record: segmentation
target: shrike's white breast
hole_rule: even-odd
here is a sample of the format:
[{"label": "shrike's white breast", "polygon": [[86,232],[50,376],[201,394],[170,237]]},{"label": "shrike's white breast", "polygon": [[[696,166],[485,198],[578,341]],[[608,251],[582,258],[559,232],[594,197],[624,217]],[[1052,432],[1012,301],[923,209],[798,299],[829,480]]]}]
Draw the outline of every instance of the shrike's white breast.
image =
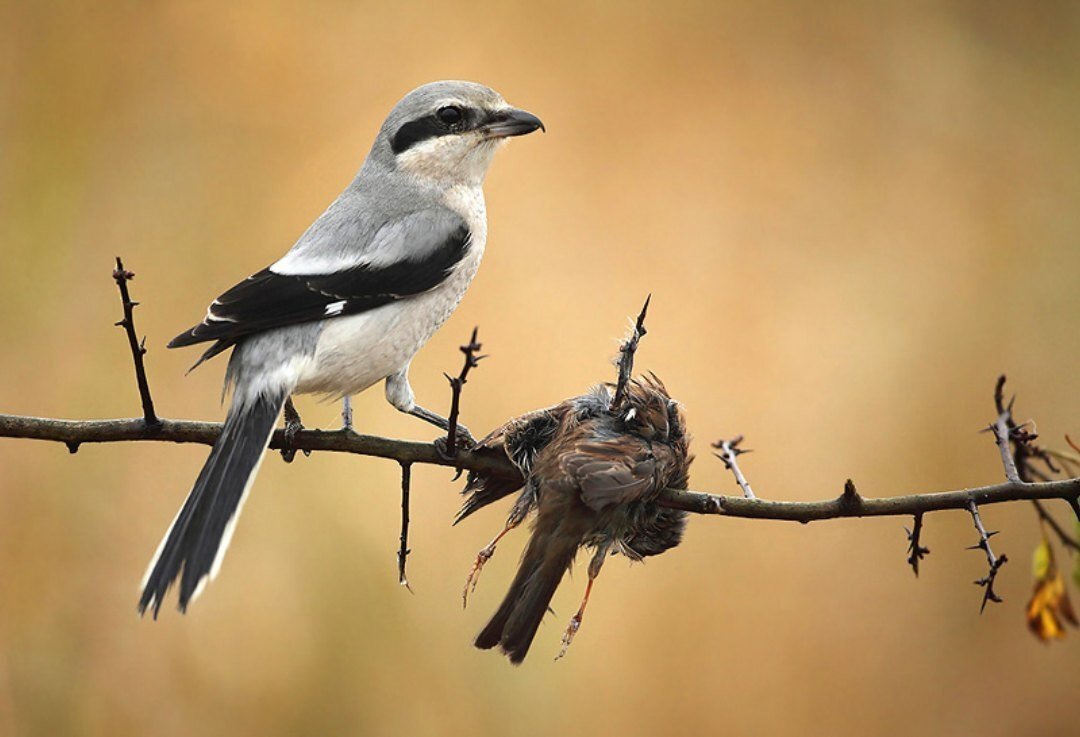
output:
[{"label": "shrike's white breast", "polygon": [[327,320],[318,340],[314,356],[300,375],[296,392],[323,394],[333,397],[357,394],[385,378],[407,367],[412,358],[455,310],[477,271],[485,248],[487,231],[485,205],[482,191],[478,186],[450,188],[446,196],[446,204],[460,214],[470,228],[470,243],[464,258],[456,265],[448,278],[428,292],[391,303],[361,314]]}]

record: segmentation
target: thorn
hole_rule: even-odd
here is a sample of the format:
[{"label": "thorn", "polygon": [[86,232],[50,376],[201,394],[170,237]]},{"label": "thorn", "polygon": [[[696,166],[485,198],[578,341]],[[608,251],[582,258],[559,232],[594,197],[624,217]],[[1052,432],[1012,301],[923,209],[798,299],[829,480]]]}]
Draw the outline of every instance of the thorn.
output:
[{"label": "thorn", "polygon": [[80,442],[76,441],[67,441],[66,444],[68,450],[70,454],[75,455],[79,450],[80,446]]},{"label": "thorn", "polygon": [[852,478],[846,480],[844,488],[843,495],[846,498],[854,500],[860,498]]}]

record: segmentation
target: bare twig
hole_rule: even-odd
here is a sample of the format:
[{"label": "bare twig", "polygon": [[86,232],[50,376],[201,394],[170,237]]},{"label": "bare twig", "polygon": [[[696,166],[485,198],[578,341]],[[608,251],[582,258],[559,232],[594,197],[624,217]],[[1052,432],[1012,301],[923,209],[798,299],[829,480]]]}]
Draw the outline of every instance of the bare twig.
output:
[{"label": "bare twig", "polygon": [[458,424],[460,408],[460,399],[463,387],[467,381],[468,375],[471,369],[476,367],[481,359],[487,357],[478,354],[482,347],[478,340],[478,328],[474,327],[468,344],[459,347],[465,357],[462,368],[458,376],[454,377],[444,373],[451,387],[452,394],[450,411],[448,417],[448,427],[446,439],[447,453],[451,456],[456,456],[458,450],[457,445]]},{"label": "bare twig", "polygon": [[995,485],[967,489],[877,498],[860,497],[860,503],[856,508],[842,505],[842,497],[820,501],[800,502],[767,500],[666,489],[657,501],[663,506],[700,514],[743,518],[781,520],[804,523],[843,518],[881,516],[903,516],[947,510],[966,510],[972,497],[981,506],[1019,500],[1072,499],[1080,490],[1080,477],[1043,483],[1019,484],[1008,482]]},{"label": "bare twig", "polygon": [[995,442],[998,447],[1007,480],[1011,482],[1021,482],[1020,474],[1009,443],[1011,431],[1013,423],[1011,411],[1015,397],[1005,406],[1003,399],[1003,390],[1006,378],[1003,373],[998,379],[994,391],[995,404],[998,410],[998,416],[995,420],[987,429],[994,434]]},{"label": "bare twig", "polygon": [[[1000,375],[995,385],[994,400],[998,416],[994,424],[988,429],[994,432],[996,443],[1001,450],[1003,436],[1011,443],[1010,457],[1020,481],[1049,480],[1050,476],[1033,465],[1035,461],[1040,462],[1050,474],[1062,474],[1062,469],[1055,465],[1055,461],[1068,463],[1069,457],[1065,454],[1045,449],[1033,442],[1039,437],[1036,433],[1027,429],[1029,425],[1033,427],[1032,421],[1016,424],[1012,413],[1015,396],[1005,405],[1003,392],[1006,376]],[[1007,476],[1009,462],[1003,457]]]},{"label": "bare twig", "polygon": [[620,355],[617,363],[618,369],[616,388],[611,404],[612,410],[617,410],[626,399],[627,386],[632,374],[635,355],[640,339],[648,333],[644,323],[652,294],[648,295],[629,335],[620,346]]},{"label": "bare twig", "polygon": [[918,577],[920,560],[930,553],[929,548],[921,546],[921,534],[923,523],[923,513],[919,512],[914,515],[913,527],[910,529],[905,528],[909,543],[908,551],[909,555],[907,562],[912,568],[916,577]]},{"label": "bare twig", "polygon": [[141,400],[144,420],[147,425],[156,426],[159,420],[155,412],[144,365],[145,345],[145,338],[140,342],[135,329],[133,313],[135,307],[139,304],[130,298],[127,282],[133,279],[136,274],[125,269],[120,257],[116,257],[116,266],[112,275],[118,286],[122,300],[123,318],[114,325],[125,329],[133,359],[137,384]]},{"label": "bare twig", "polygon": [[[1013,420],[1012,412],[1015,396],[1005,405],[1004,398],[1004,388],[1006,377],[1003,373],[997,380],[994,391],[994,403],[999,416],[988,429],[994,433],[995,441],[1001,453],[1006,475],[1010,480],[1014,478],[1022,482],[1041,481],[1050,481],[1053,474],[1061,474],[1063,470],[1054,464],[1056,459],[1065,470],[1071,470],[1071,458],[1066,454],[1047,450],[1035,444],[1038,434],[1027,430],[1026,425],[1019,425]],[[1052,517],[1047,509],[1037,500],[1033,500],[1038,516],[1051,527],[1064,545],[1074,550],[1080,550],[1080,541],[1071,535]],[[1080,520],[1080,501],[1071,497],[1068,502]],[[1035,467],[1034,461],[1039,461],[1045,466],[1049,473]],[[1072,444],[1067,434],[1066,441]]]},{"label": "bare twig", "polygon": [[967,549],[984,551],[988,565],[988,572],[986,576],[973,582],[984,589],[983,599],[980,608],[980,614],[984,611],[988,601],[999,603],[1004,600],[997,595],[993,588],[996,577],[1000,569],[1007,561],[1007,557],[1003,553],[1000,557],[994,555],[989,542],[990,537],[997,534],[997,531],[987,532],[982,523],[978,507],[974,499],[969,499],[968,509],[980,538],[978,543]]},{"label": "bare twig", "polygon": [[749,483],[743,474],[737,462],[737,457],[752,450],[739,448],[745,436],[739,435],[730,440],[721,439],[712,444],[713,448],[719,450],[715,455],[722,460],[726,468],[732,472],[745,497],[752,500],[756,498]]},{"label": "bare twig", "polygon": [[1064,546],[1076,552],[1080,552],[1080,542],[1063,528],[1054,517],[1050,515],[1043,504],[1038,500],[1032,500],[1040,519],[1050,527]]},{"label": "bare twig", "polygon": [[406,577],[406,566],[407,556],[411,551],[408,547],[408,542],[411,475],[411,463],[401,462],[402,479],[401,484],[401,528],[399,544],[399,549],[397,555],[398,564],[399,584],[404,586],[410,593],[414,593]]}]

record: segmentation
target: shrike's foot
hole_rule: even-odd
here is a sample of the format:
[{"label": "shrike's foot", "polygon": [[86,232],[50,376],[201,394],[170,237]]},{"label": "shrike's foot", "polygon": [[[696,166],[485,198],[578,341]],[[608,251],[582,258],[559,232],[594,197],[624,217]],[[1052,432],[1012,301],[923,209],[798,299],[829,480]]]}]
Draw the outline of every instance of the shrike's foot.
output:
[{"label": "shrike's foot", "polygon": [[459,450],[470,450],[476,446],[476,442],[465,428],[459,427],[455,441],[455,448],[450,450],[447,436],[440,436],[433,441],[433,444],[442,459],[448,461],[454,461],[457,457]]},{"label": "shrike's foot", "polygon": [[[304,429],[300,416],[292,402],[291,397],[286,400],[284,407],[284,442],[281,452],[283,460],[287,463],[291,463],[295,456],[297,450],[293,446],[293,441],[298,432]],[[310,456],[311,450],[303,450],[305,456]]]},{"label": "shrike's foot", "polygon": [[478,552],[476,559],[467,577],[462,594],[463,600],[463,608],[467,608],[467,602],[469,594],[475,591],[483,566],[493,555],[495,551],[495,545],[491,544]]},{"label": "shrike's foot", "polygon": [[342,430],[348,432],[354,430],[353,421],[353,412],[351,402],[351,397],[347,395],[343,397],[342,414]]},{"label": "shrike's foot", "polygon": [[[449,430],[450,424],[448,420],[440,415],[417,405],[415,405],[406,412],[445,431]],[[458,445],[461,445],[462,438],[468,444],[462,447],[471,447],[476,444],[472,435],[464,425],[458,423],[456,426],[456,433],[458,440]]]},{"label": "shrike's foot", "polygon": [[468,450],[469,450],[477,446],[477,441],[467,427],[459,424],[456,430],[457,439],[456,440],[458,446]]},{"label": "shrike's foot", "polygon": [[555,658],[557,660],[565,656],[568,649],[571,644],[576,633],[580,627],[582,620],[582,615],[579,611],[571,620],[563,636],[561,649]]}]

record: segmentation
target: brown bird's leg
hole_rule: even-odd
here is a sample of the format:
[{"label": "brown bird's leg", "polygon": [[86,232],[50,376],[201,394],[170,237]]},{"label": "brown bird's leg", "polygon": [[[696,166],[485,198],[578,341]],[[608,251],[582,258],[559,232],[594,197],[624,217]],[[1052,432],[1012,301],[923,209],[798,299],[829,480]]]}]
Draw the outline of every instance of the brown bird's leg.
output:
[{"label": "brown bird's leg", "polygon": [[571,620],[562,638],[562,646],[555,660],[562,658],[566,653],[576,633],[580,627],[585,609],[589,599],[594,582],[599,574],[608,552],[608,545],[601,545],[594,554],[588,566],[588,581],[583,599],[578,610]]},{"label": "brown bird's leg", "polygon": [[494,554],[497,543],[508,533],[519,525],[523,519],[523,516],[512,514],[501,532],[493,538],[487,546],[478,552],[476,559],[467,577],[463,591],[463,608],[467,607],[468,595],[475,590],[483,566]]}]

